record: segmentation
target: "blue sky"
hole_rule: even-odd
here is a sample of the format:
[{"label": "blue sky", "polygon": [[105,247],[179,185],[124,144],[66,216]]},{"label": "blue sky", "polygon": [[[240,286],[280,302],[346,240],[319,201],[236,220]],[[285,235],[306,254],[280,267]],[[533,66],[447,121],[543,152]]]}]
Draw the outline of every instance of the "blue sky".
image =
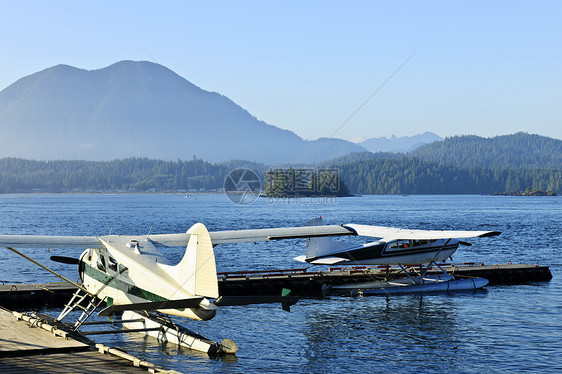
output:
[{"label": "blue sky", "polygon": [[[0,5],[1,90],[22,77],[60,63],[90,70],[104,67],[121,60],[148,60],[164,65],[203,89],[222,93],[266,123],[291,130],[307,140],[334,135],[348,140],[394,135],[403,137],[431,130],[442,137],[465,134],[492,136],[523,131],[562,139],[562,1],[286,1],[282,2],[244,1],[209,2],[205,1],[107,1],[89,2],[67,1],[2,1]],[[375,92],[374,96],[350,119],[351,115]],[[389,77],[412,55],[411,59],[388,81]]]}]

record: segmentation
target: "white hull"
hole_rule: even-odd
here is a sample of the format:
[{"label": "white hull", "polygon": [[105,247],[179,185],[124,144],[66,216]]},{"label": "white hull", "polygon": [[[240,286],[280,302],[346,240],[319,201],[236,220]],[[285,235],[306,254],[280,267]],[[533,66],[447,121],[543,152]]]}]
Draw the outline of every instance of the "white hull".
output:
[{"label": "white hull", "polygon": [[235,343],[228,339],[223,340],[220,344],[210,340],[181,326],[158,320],[143,316],[137,313],[130,311],[124,311],[122,318],[124,320],[132,320],[141,319],[144,321],[136,322],[127,322],[123,323],[123,328],[130,329],[156,328],[161,327],[161,330],[149,331],[145,331],[141,333],[155,338],[162,342],[168,342],[201,352],[213,355],[214,354],[229,353],[233,354],[237,351],[237,347]]}]

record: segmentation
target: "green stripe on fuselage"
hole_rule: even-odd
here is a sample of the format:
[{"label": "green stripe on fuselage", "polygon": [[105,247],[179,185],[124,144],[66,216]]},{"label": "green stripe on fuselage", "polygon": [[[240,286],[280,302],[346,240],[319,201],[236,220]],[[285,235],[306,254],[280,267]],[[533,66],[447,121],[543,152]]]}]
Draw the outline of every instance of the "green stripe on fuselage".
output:
[{"label": "green stripe on fuselage", "polygon": [[168,299],[136,286],[128,283],[118,278],[119,274],[115,273],[115,276],[111,276],[100,270],[86,263],[82,262],[83,266],[81,266],[85,274],[94,279],[107,286],[123,292],[152,302],[163,301],[169,300]]}]

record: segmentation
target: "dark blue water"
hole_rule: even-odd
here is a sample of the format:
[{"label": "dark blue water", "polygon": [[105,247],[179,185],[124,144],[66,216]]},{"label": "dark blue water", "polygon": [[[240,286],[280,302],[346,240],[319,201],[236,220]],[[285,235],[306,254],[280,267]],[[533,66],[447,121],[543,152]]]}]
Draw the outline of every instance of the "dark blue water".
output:
[{"label": "dark blue water", "polygon": [[[562,229],[562,197],[422,196],[367,196],[324,201],[284,201],[273,204],[265,199],[243,206],[233,204],[223,195],[198,195],[197,200],[179,195],[0,195],[0,234],[96,235],[119,234],[173,233],[186,231],[194,222],[202,222],[211,230],[299,226],[310,218],[321,215],[327,224],[356,223],[430,229],[497,230],[503,232],[499,237],[472,239],[473,247],[461,247],[454,257],[455,262],[524,263],[549,265],[554,278],[549,282],[510,286],[493,286],[482,292],[444,295],[353,298],[302,299],[288,314],[276,305],[222,308],[213,320],[206,322],[185,322],[186,326],[214,340],[231,338],[240,346],[235,360],[217,360],[137,335],[98,337],[96,341],[123,347],[131,353],[168,368],[184,372],[257,372],[331,373],[336,372],[504,372],[508,371],[559,372],[562,368]],[[303,254],[304,241],[285,241],[268,243],[223,245],[215,248],[218,271],[302,267],[291,258]],[[0,279],[7,283],[56,281],[55,277],[3,249]],[[78,277],[72,266],[49,262],[48,257],[53,254],[78,256],[79,252],[29,250],[25,252],[74,280]],[[178,260],[183,254],[183,249],[170,249],[169,256]]]}]

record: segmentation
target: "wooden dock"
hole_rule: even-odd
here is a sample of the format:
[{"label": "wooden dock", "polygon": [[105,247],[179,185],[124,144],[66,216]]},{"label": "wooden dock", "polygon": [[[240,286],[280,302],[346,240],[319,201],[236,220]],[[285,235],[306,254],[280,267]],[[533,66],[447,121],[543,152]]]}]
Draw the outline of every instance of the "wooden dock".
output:
[{"label": "wooden dock", "polygon": [[[236,296],[259,295],[280,295],[283,289],[291,289],[291,295],[305,297],[318,297],[323,295],[330,286],[346,284],[370,282],[384,278],[387,270],[386,266],[371,267],[361,266],[354,267],[340,267],[332,268],[328,271],[311,272],[306,269],[299,269],[272,271],[258,271],[219,273],[219,291],[221,295]],[[517,264],[506,264],[486,265],[479,263],[469,263],[461,265],[439,264],[446,270],[451,271],[455,277],[476,277],[488,279],[489,285],[508,284],[518,284],[536,281],[550,281],[552,275],[548,266]],[[416,265],[415,269],[420,275],[425,268]],[[431,269],[428,274],[437,274],[441,271]]]},{"label": "wooden dock", "polygon": [[94,346],[93,343],[75,339],[71,334],[44,320],[32,317],[0,308],[0,373],[107,373],[111,372],[128,373],[176,373],[129,355],[122,351],[99,344]]},{"label": "wooden dock", "polygon": [[[306,268],[298,269],[258,271],[247,271],[219,273],[219,294],[227,296],[280,295],[283,289],[288,289],[292,291],[291,295],[303,297],[318,297],[323,295],[326,289],[334,285],[354,283],[369,282],[383,277],[386,271],[386,266],[372,267],[360,266],[356,267],[339,267],[333,268],[328,271],[310,271]],[[75,290],[73,286],[63,282],[40,284],[8,284],[0,285],[0,306],[12,309],[51,307],[61,307],[69,300]],[[481,277],[489,280],[489,286],[501,284],[518,284],[536,281],[550,281],[552,275],[548,266],[517,264],[504,264],[486,265],[479,263],[467,263],[460,265],[454,265],[453,274],[458,277]],[[447,270],[451,270],[452,264],[441,264]],[[432,270],[428,274],[439,272]]]}]

